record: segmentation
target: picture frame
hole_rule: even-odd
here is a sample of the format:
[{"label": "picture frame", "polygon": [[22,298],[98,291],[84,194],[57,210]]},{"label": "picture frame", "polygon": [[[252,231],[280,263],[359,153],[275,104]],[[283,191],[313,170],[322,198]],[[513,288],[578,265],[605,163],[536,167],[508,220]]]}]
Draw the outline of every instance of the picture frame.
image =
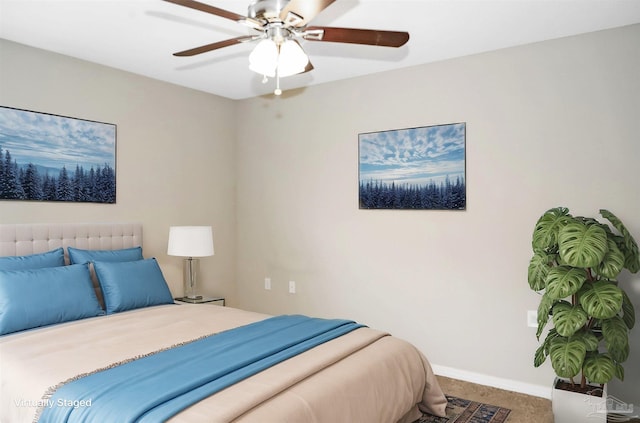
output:
[{"label": "picture frame", "polygon": [[113,124],[9,107],[0,106],[0,200],[27,201],[86,202],[116,204],[116,149],[117,127]]},{"label": "picture frame", "polygon": [[431,210],[466,210],[466,122],[362,133],[358,134],[358,146],[359,164],[358,168],[359,186],[359,209]]}]

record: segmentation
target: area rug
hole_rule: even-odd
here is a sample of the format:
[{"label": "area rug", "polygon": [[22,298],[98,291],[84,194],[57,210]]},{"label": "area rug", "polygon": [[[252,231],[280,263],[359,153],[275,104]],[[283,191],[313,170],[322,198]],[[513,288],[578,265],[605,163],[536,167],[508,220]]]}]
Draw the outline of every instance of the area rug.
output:
[{"label": "area rug", "polygon": [[413,423],[501,423],[505,422],[511,410],[504,408],[447,395],[448,403],[446,411],[448,417],[437,417],[429,414],[425,414],[418,420]]}]

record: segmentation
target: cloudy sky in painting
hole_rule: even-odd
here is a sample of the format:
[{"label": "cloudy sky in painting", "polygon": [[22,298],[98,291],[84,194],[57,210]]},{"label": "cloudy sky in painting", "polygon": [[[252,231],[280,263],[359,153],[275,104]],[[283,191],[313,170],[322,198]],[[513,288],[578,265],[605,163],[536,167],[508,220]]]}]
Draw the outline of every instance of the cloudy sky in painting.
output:
[{"label": "cloudy sky in painting", "polygon": [[0,147],[3,151],[3,159],[5,151],[9,151],[13,160],[21,166],[31,163],[41,166],[52,168],[61,169],[63,165],[70,171],[75,171],[76,165],[80,165],[87,171],[92,167],[102,167],[106,164],[115,169],[115,149],[116,129],[115,125],[13,109],[0,107]]},{"label": "cloudy sky in painting", "polygon": [[465,172],[465,123],[454,124],[359,134],[359,180],[365,182],[371,180],[383,181],[387,183],[424,185],[433,180],[437,185],[448,177],[453,183],[459,176],[464,182]]}]

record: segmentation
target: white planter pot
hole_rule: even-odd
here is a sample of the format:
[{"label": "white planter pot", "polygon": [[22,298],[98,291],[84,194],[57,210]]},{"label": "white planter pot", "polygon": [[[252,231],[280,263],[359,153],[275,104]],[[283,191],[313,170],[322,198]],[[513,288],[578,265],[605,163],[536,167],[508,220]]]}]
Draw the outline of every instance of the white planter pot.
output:
[{"label": "white planter pot", "polygon": [[555,423],[607,423],[607,385],[605,384],[602,397],[595,396],[572,392],[556,388],[557,378],[554,382],[552,394],[552,406]]}]

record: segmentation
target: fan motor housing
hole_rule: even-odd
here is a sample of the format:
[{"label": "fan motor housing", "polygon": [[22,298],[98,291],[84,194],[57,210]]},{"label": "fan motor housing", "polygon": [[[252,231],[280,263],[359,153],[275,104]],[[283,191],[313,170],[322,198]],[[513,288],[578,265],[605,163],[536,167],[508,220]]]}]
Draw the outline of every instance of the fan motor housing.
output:
[{"label": "fan motor housing", "polygon": [[248,17],[259,20],[263,19],[270,22],[280,19],[279,15],[283,8],[288,4],[290,0],[253,0],[248,7]]}]

